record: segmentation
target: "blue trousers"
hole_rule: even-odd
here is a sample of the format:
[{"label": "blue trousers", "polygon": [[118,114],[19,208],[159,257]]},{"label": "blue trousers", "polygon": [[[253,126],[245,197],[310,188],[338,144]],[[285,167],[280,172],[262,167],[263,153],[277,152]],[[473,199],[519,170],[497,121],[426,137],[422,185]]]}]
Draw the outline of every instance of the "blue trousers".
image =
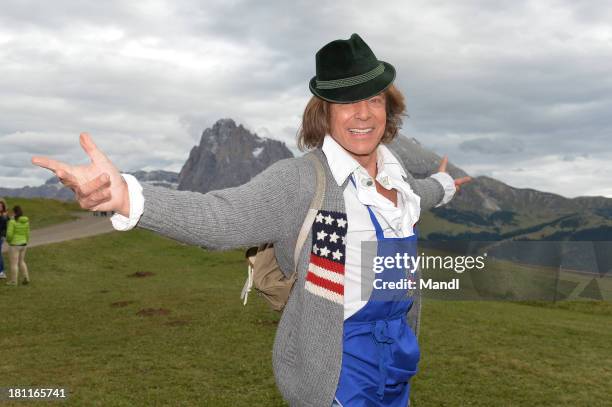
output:
[{"label": "blue trousers", "polygon": [[0,236],[0,272],[3,272],[4,270],[4,263],[3,258],[1,252],[2,254],[2,245],[4,238]]}]

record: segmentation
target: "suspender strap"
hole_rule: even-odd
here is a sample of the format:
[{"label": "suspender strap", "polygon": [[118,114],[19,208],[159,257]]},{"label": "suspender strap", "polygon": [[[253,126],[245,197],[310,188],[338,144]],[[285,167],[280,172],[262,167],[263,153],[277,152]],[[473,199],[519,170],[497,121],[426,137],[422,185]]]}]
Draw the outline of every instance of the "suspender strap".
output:
[{"label": "suspender strap", "polygon": [[326,183],[325,173],[322,163],[314,153],[309,153],[306,157],[313,162],[316,172],[316,189],[308,211],[299,233],[294,253],[294,274],[297,273],[297,267],[300,254],[318,211],[321,209],[325,193]]}]

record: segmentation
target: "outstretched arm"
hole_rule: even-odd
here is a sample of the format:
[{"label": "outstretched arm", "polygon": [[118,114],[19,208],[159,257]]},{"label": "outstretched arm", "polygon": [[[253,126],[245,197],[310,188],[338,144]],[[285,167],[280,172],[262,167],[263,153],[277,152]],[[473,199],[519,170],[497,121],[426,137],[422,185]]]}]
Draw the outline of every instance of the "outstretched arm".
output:
[{"label": "outstretched arm", "polygon": [[144,210],[138,226],[186,243],[217,250],[253,246],[290,238],[290,229],[287,224],[293,218],[306,215],[297,213],[300,193],[298,171],[292,159],[285,159],[275,163],[244,185],[205,193],[172,190],[166,188],[143,185]]},{"label": "outstretched arm", "polygon": [[458,192],[461,186],[473,180],[468,176],[454,179],[448,174],[446,170],[448,162],[448,157],[444,156],[439,166],[438,172],[424,179],[408,179],[410,184],[415,193],[421,197],[421,209],[428,209],[443,205],[450,201],[456,192]]},{"label": "outstretched arm", "polygon": [[[195,192],[173,190],[143,185],[144,211],[137,225],[183,242],[213,249],[225,249],[255,245],[268,242],[275,242],[286,237],[288,233],[287,223],[292,216],[301,216],[294,213],[299,199],[299,171],[290,159],[279,161],[242,186],[203,194]],[[130,203],[128,186],[116,167],[95,145],[88,134],[80,134],[81,145],[92,161],[89,165],[73,166],[43,157],[33,157],[33,163],[53,171],[62,183],[73,190],[81,207],[94,211],[114,211],[126,217],[130,217]]]}]

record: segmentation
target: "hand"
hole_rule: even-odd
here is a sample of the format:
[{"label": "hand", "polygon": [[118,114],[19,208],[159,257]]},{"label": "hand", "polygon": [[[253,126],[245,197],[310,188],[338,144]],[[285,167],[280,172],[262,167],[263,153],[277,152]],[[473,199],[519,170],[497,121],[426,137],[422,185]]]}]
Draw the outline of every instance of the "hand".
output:
[{"label": "hand", "polygon": [[115,166],[102,151],[97,148],[90,136],[86,133],[80,133],[80,144],[92,162],[86,165],[72,166],[68,164],[44,157],[32,157],[32,163],[41,167],[51,170],[59,179],[65,185],[73,190],[76,198],[82,208],[94,211],[114,211],[129,217],[129,197],[127,184]]},{"label": "hand", "polygon": [[[457,193],[459,190],[461,185],[465,184],[471,181],[473,177],[467,176],[466,177],[462,177],[454,180],[456,191]],[[439,167],[438,172],[447,172],[446,169],[448,162],[448,157],[445,155],[442,160]]]}]

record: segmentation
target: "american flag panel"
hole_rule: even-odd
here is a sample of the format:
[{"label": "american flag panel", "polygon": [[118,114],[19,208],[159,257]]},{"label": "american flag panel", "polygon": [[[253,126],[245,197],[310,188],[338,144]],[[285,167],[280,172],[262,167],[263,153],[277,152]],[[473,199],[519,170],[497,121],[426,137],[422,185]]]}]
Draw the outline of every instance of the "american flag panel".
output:
[{"label": "american flag panel", "polygon": [[347,218],[345,213],[321,210],[317,213],[312,229],[312,242],[310,256],[310,261],[306,278],[305,288],[313,294],[343,305],[344,283],[344,277],[346,246]]}]

